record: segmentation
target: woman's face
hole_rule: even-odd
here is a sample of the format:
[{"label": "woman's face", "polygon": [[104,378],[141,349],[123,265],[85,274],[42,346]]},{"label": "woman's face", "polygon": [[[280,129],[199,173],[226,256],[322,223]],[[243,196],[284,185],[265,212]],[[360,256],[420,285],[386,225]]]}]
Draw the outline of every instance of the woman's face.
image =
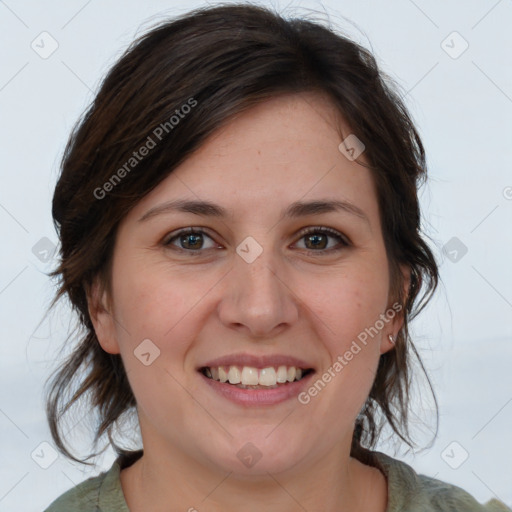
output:
[{"label": "woman's face", "polygon": [[[275,98],[238,116],[212,137],[126,215],[118,230],[112,265],[112,310],[94,315],[94,324],[102,347],[108,352],[121,354],[137,403],[145,451],[168,452],[206,467],[249,474],[308,468],[331,454],[349,455],[354,422],[371,389],[380,355],[393,347],[387,335],[396,335],[402,322],[391,297],[388,263],[380,223],[376,193],[370,171],[341,153],[334,109],[324,98],[311,93]],[[306,376],[292,384],[294,368],[300,368]],[[339,208],[312,204],[337,201]],[[251,387],[243,389],[235,383],[240,378]],[[347,125],[342,125],[345,137],[351,133]],[[191,227],[191,234],[178,232]]]}]

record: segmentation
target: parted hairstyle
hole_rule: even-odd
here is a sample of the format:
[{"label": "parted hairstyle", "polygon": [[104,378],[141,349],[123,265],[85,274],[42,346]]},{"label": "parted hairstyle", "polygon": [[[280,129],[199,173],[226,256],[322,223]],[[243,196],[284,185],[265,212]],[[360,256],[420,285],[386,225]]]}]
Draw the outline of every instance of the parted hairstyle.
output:
[{"label": "parted hairstyle", "polygon": [[[245,4],[200,8],[159,24],[134,41],[105,76],[94,99],[73,130],[66,145],[53,198],[52,213],[60,241],[59,263],[50,275],[60,281],[51,308],[66,295],[78,317],[77,328],[68,339],[76,338],[76,345],[46,385],[46,408],[51,434],[59,450],[69,458],[86,463],[100,451],[78,459],[64,439],[63,424],[66,415],[86,402],[95,415],[94,448],[106,436],[118,455],[125,452],[114,435],[121,419],[136,413],[136,404],[120,355],[105,352],[99,345],[87,307],[92,281],[98,277],[102,291],[109,293],[113,249],[118,225],[134,205],[160,183],[213,133],[232,118],[256,105],[283,94],[314,92],[326,96],[365,147],[364,155],[377,191],[380,218],[389,264],[391,293],[403,307],[404,322],[393,349],[381,355],[373,386],[355,424],[350,455],[363,461],[368,450],[375,446],[386,422],[407,445],[413,447],[409,426],[412,356],[416,357],[432,392],[438,421],[438,404],[425,368],[409,334],[408,323],[426,306],[438,284],[438,265],[420,229],[418,189],[427,176],[424,148],[396,84],[380,70],[372,53],[318,21],[286,17],[266,8]],[[411,271],[408,293],[403,293],[404,277],[398,266],[405,264]],[[133,152],[145,146],[150,150],[138,152],[136,160]]]}]

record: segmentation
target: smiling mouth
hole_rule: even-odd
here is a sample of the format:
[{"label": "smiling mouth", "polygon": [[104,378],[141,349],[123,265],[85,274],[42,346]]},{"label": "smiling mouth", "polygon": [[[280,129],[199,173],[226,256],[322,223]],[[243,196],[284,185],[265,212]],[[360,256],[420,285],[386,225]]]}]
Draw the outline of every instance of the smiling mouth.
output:
[{"label": "smiling mouth", "polygon": [[247,366],[233,366],[202,367],[198,371],[211,380],[232,385],[242,389],[271,389],[284,386],[293,382],[299,381],[314,371],[312,368],[301,368],[293,366],[282,365],[275,367],[258,368]]}]

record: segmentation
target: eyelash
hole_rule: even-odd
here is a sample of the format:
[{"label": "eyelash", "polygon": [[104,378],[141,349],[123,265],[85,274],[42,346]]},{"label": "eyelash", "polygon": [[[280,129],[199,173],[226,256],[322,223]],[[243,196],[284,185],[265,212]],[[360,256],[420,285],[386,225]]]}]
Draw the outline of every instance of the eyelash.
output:
[{"label": "eyelash", "polygon": [[[299,240],[310,234],[319,233],[331,236],[331,237],[336,238],[342,247],[327,249],[314,250],[308,249],[301,249],[304,251],[315,256],[329,253],[337,252],[351,245],[347,238],[337,231],[331,228],[318,226],[303,229],[299,234]],[[203,228],[188,227],[171,234],[164,238],[163,245],[167,247],[171,246],[173,241],[183,235],[190,234],[202,234],[213,240],[213,239]],[[185,249],[180,247],[174,246],[172,250],[174,250],[187,253],[191,255],[195,254],[199,255],[205,251],[202,249],[197,250]]]}]

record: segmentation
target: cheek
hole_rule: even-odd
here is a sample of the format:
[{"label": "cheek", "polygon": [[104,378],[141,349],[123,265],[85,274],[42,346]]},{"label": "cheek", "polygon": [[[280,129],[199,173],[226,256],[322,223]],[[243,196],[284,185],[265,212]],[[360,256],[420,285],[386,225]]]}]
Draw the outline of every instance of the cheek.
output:
[{"label": "cheek", "polygon": [[[353,277],[329,281],[323,294],[317,294],[314,298],[315,313],[321,321],[316,322],[318,329],[317,334],[330,358],[316,379],[306,391],[317,416],[329,418],[332,423],[341,425],[354,422],[368,396],[374,381],[380,357],[380,341],[382,333],[368,334],[386,308],[387,302],[387,288],[364,276]],[[332,434],[334,441],[337,434]]]},{"label": "cheek", "polygon": [[[136,398],[138,407],[147,416],[158,419],[163,424],[169,424],[170,419],[177,428],[181,418],[186,416],[193,405],[183,387],[186,356],[200,324],[194,316],[194,309],[200,297],[206,293],[211,284],[191,282],[190,278],[175,273],[171,276],[160,268],[140,265],[135,272],[124,269],[123,275],[113,276],[113,292],[115,297],[116,331],[119,342],[121,355],[130,385]],[[187,384],[186,388],[190,391],[191,387]]]},{"label": "cheek", "polygon": [[331,276],[323,285],[323,292],[315,295],[315,311],[322,320],[322,339],[330,357],[331,366],[324,369],[325,380],[329,380],[326,391],[330,398],[316,405],[319,409],[319,414],[325,414],[340,422],[346,421],[346,415],[354,420],[369,393],[374,380],[380,356],[380,340],[383,332],[372,331],[381,314],[385,312],[388,299],[388,276],[385,265],[380,259],[361,266],[354,265],[345,273]]},{"label": "cheek", "polygon": [[380,314],[385,312],[388,300],[388,276],[383,263],[375,261],[366,265],[353,265],[342,271],[329,273],[329,276],[315,279],[315,293],[303,288],[302,297],[307,297],[306,303],[321,321],[316,323],[322,328],[321,338],[327,341],[331,348],[330,352],[338,354],[344,351],[359,334],[375,324]]},{"label": "cheek", "polygon": [[118,322],[117,331],[121,352],[129,356],[143,340],[150,339],[160,350],[160,362],[167,360],[167,366],[183,365],[184,357],[190,346],[190,341],[196,338],[202,322],[199,316],[204,310],[204,298],[219,279],[218,275],[202,273],[201,278],[197,278],[197,272],[179,272],[169,264],[162,265],[158,263],[151,265],[146,262],[131,269],[119,267],[118,279],[113,277],[113,293],[116,298],[115,313]]},{"label": "cheek", "polygon": [[178,276],[167,276],[147,262],[128,261],[123,262],[119,259],[119,264],[113,278],[113,293],[116,298],[115,307],[116,320],[129,331],[132,338],[149,337],[161,338],[164,332],[172,329],[175,318],[183,314],[186,307],[186,296],[183,292],[186,288],[180,285],[180,280]]}]

